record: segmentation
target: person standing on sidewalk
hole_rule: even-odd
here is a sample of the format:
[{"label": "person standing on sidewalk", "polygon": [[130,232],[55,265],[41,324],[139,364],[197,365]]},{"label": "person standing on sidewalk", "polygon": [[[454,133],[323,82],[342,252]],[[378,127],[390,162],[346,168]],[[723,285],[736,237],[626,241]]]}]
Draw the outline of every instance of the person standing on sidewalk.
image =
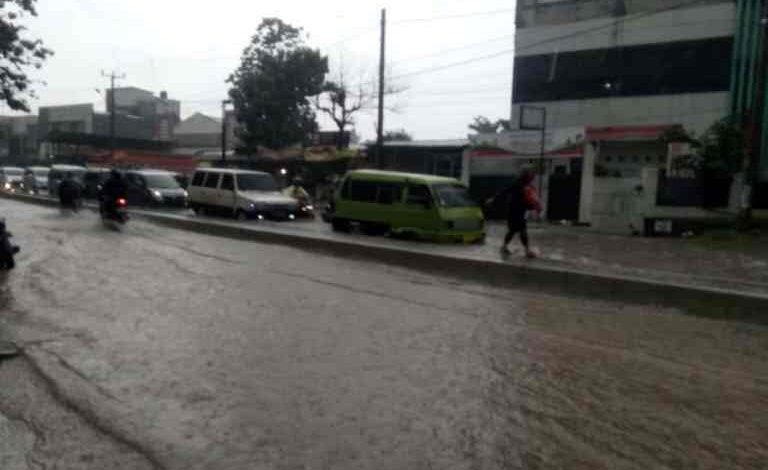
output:
[{"label": "person standing on sidewalk", "polygon": [[511,254],[508,246],[516,234],[519,234],[521,242],[525,249],[526,257],[535,258],[536,254],[530,247],[527,225],[526,215],[528,211],[541,212],[541,205],[537,195],[536,188],[532,185],[535,175],[530,169],[524,169],[517,180],[493,199],[493,201],[502,201],[506,204],[508,229],[500,252],[506,255]]}]

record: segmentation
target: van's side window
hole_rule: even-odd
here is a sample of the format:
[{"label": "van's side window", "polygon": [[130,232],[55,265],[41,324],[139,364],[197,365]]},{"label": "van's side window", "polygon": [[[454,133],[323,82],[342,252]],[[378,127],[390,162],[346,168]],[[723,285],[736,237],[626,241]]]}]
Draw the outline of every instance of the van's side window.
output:
[{"label": "van's side window", "polygon": [[380,183],[378,193],[378,202],[382,204],[391,204],[398,203],[402,200],[402,195],[403,185],[398,183]]},{"label": "van's side window", "polygon": [[361,180],[352,180],[350,184],[349,195],[349,199],[361,202],[376,202],[377,198],[377,183]]},{"label": "van's side window", "polygon": [[202,186],[205,174],[204,172],[196,172],[194,175],[192,182],[192,186]]},{"label": "van's side window", "polygon": [[346,178],[342,186],[340,193],[342,199],[350,199],[350,192],[351,180],[350,178]]},{"label": "van's side window", "polygon": [[226,174],[222,175],[222,180],[220,185],[220,189],[225,190],[234,190],[234,180],[233,175],[229,174]]},{"label": "van's side window", "polygon": [[407,204],[413,204],[423,205],[432,201],[431,193],[426,185],[420,184],[410,185],[408,189]]},{"label": "van's side window", "polygon": [[221,176],[217,173],[207,173],[206,180],[205,178],[204,186],[207,188],[215,188],[218,186],[219,176]]}]

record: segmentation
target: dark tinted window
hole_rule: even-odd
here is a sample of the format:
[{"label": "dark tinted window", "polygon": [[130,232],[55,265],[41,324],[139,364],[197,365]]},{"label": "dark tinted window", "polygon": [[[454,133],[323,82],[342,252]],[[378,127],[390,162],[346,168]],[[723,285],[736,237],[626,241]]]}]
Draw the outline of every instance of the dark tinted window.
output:
[{"label": "dark tinted window", "polygon": [[519,57],[515,59],[514,101],[518,103],[542,101],[573,100],[614,96],[634,96],[728,91],[729,87],[733,41],[732,36],[701,40],[666,42],[659,44],[651,44]]},{"label": "dark tinted window", "polygon": [[378,187],[377,183],[363,180],[353,180],[350,182],[349,195],[349,199],[361,202],[376,202]]},{"label": "dark tinted window", "polygon": [[420,204],[422,205],[432,201],[431,194],[427,186],[420,184],[409,186],[408,190],[407,203],[410,204]]},{"label": "dark tinted window", "polygon": [[130,183],[137,186],[142,187],[146,186],[146,184],[144,180],[140,175],[132,173],[129,173],[125,175],[126,180]]},{"label": "dark tinted window", "polygon": [[202,186],[205,174],[206,173],[200,172],[196,172],[193,177],[192,186]]},{"label": "dark tinted window", "polygon": [[384,204],[393,204],[401,201],[402,195],[403,185],[398,183],[379,183],[378,188],[378,202]]},{"label": "dark tinted window", "polygon": [[220,187],[220,189],[227,190],[234,190],[234,179],[232,175],[230,174],[224,174],[226,175],[222,175],[222,181]]},{"label": "dark tinted window", "polygon": [[206,188],[216,188],[218,185],[219,178],[219,174],[215,173],[207,173],[207,176],[205,180],[204,185]]},{"label": "dark tinted window", "polygon": [[142,176],[147,186],[151,188],[162,189],[175,189],[179,188],[178,182],[171,173],[149,173]]},{"label": "dark tinted window", "polygon": [[244,173],[237,175],[237,186],[240,191],[277,191],[277,185],[273,177],[270,174]]},{"label": "dark tinted window", "polygon": [[343,184],[341,188],[340,194],[342,199],[349,199],[350,197],[350,191],[351,181],[349,178],[345,179]]}]

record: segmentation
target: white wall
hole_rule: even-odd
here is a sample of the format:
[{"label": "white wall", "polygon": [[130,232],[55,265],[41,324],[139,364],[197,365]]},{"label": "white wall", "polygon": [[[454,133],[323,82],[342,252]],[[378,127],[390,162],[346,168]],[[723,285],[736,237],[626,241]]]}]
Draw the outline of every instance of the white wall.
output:
[{"label": "white wall", "polygon": [[[735,2],[730,2],[694,8],[687,8],[644,16],[638,16],[635,20],[631,14],[626,20],[616,23],[616,18],[603,18],[555,25],[521,28],[516,31],[516,56],[520,57],[524,56],[625,46],[732,36],[735,30],[736,13]],[[553,40],[568,35],[573,35],[561,40]]]},{"label": "white wall", "polygon": [[[716,210],[706,210],[699,207],[680,207],[660,206],[656,205],[659,169],[651,167],[643,168],[641,178],[594,178],[592,197],[588,207],[581,207],[591,213],[591,227],[597,231],[624,234],[630,234],[634,230],[643,231],[645,218],[695,218],[699,219],[720,218],[727,214],[734,215],[738,212],[742,183],[741,175],[737,175],[731,188],[729,207]],[[638,191],[636,186],[641,186],[642,190]]]},{"label": "white wall", "polygon": [[[627,97],[528,103],[526,105],[547,107],[547,128],[554,128],[582,126],[660,125],[665,124],[681,124],[687,129],[699,134],[706,130],[713,122],[726,116],[729,111],[729,100],[727,92],[651,96],[647,97]],[[519,118],[519,105],[515,105],[513,117],[516,122]]]}]

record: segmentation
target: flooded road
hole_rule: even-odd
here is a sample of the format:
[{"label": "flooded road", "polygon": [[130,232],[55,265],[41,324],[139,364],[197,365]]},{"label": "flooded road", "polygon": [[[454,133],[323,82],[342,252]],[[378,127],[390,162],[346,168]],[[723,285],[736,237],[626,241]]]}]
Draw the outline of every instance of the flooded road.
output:
[{"label": "flooded road", "polygon": [[489,287],[372,263],[332,258],[279,246],[263,245],[174,231],[133,220],[125,233],[106,232],[90,212],[67,218],[52,210],[1,200],[0,209],[23,249],[16,272],[0,275],[0,286],[9,302],[0,314],[0,329],[26,345],[31,354],[54,358],[104,398],[95,410],[115,409],[114,420],[129,420],[134,426],[114,425],[169,468],[457,469],[560,468],[606,469],[689,468],[766,468],[768,453],[768,327],[689,317],[673,311]]}]

